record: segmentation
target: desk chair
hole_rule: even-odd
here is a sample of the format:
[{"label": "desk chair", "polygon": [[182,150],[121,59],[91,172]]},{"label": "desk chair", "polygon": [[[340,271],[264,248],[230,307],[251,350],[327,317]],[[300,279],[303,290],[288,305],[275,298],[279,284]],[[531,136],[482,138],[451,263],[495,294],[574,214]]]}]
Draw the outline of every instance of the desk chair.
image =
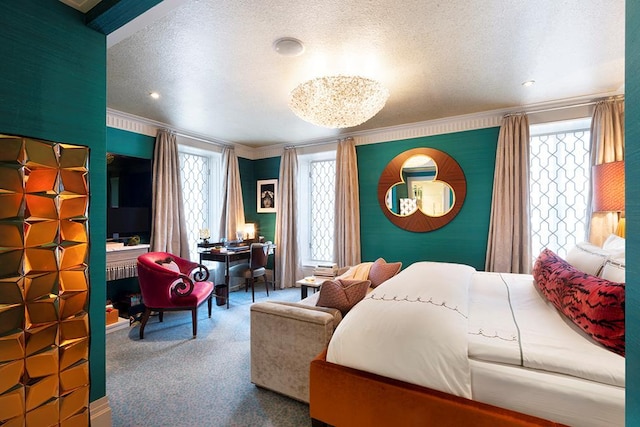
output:
[{"label": "desk chair", "polygon": [[266,276],[266,268],[268,257],[269,246],[261,243],[252,243],[250,247],[250,258],[248,263],[243,263],[234,265],[229,268],[229,273],[230,277],[239,277],[245,279],[245,291],[247,291],[249,286],[249,282],[251,283],[252,297],[252,301],[255,302],[255,291],[254,287],[256,279],[259,277],[263,277],[265,285],[267,296],[269,295],[269,288]]}]

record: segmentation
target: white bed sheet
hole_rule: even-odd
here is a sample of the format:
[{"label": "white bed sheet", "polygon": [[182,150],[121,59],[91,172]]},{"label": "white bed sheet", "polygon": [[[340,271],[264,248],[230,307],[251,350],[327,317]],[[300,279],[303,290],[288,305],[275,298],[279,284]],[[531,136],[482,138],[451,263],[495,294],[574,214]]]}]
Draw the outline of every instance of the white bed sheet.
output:
[{"label": "white bed sheet", "polygon": [[612,427],[625,425],[625,387],[619,387],[565,375],[513,366],[475,360],[470,360],[472,391],[474,400],[572,426],[581,427]]},{"label": "white bed sheet", "polygon": [[569,375],[602,383],[621,387],[625,387],[625,359],[600,345],[593,340],[571,321],[558,312],[554,306],[543,298],[534,286],[532,276],[519,274],[494,273],[476,272],[473,277],[470,289],[469,322],[469,357],[478,360],[510,364],[545,371]]}]

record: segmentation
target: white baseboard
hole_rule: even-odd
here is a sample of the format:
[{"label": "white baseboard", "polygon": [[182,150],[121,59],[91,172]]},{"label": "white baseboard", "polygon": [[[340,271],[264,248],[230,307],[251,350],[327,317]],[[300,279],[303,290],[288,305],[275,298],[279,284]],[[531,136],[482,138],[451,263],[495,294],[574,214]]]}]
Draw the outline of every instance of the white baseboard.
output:
[{"label": "white baseboard", "polygon": [[90,403],[90,425],[93,427],[112,427],[112,419],[111,410],[109,404],[108,398],[109,397],[105,396]]}]

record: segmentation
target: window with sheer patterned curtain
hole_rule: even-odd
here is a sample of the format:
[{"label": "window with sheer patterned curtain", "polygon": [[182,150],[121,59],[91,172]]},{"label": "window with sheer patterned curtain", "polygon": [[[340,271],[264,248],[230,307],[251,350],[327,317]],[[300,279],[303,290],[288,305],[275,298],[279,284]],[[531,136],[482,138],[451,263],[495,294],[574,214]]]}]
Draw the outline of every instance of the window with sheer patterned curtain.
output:
[{"label": "window with sheer patterned curtain", "polygon": [[299,155],[298,207],[300,214],[298,218],[298,228],[300,235],[300,254],[303,265],[313,266],[322,263],[329,263],[333,261],[334,212],[335,200],[335,183],[336,151],[307,155]]},{"label": "window with sheer patterned curtain", "polygon": [[218,153],[196,150],[183,146],[179,146],[179,155],[181,178],[183,190],[184,211],[185,215],[191,260],[198,261],[197,245],[201,229],[208,229],[211,235],[210,242],[218,241],[218,220],[220,213],[217,201],[221,199],[220,190],[220,171],[221,155]]},{"label": "window with sheer patterned curtain", "polygon": [[549,248],[563,258],[574,245],[585,240],[586,214],[590,181],[590,118],[578,120],[532,125],[530,129],[530,192],[532,257],[537,257],[544,248]]}]

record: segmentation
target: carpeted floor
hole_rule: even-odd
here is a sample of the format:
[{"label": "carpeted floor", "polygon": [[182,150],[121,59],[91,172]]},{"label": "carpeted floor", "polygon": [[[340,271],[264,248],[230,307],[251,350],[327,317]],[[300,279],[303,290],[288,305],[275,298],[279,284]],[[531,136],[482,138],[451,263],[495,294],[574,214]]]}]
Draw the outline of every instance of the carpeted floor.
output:
[{"label": "carpeted floor", "polygon": [[[108,333],[106,339],[106,385],[114,427],[207,426],[266,426],[282,427],[311,425],[308,405],[255,386],[250,381],[250,349],[249,308],[252,303],[250,292],[238,291],[231,293],[231,309],[214,305],[211,320],[207,316],[206,302],[198,311],[198,336],[192,339],[190,311],[165,313],[163,323],[159,323],[157,317],[152,317],[146,327],[144,340],[139,340],[139,326]],[[270,291],[270,300],[299,301],[301,292],[297,287],[284,290]],[[261,285],[256,287],[256,302],[268,299]]]}]

